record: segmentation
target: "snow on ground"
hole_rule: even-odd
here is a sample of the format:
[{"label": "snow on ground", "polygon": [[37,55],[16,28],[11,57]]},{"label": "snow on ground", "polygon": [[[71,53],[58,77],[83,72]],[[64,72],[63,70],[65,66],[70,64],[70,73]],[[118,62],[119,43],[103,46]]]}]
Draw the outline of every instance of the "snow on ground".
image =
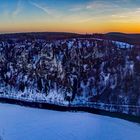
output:
[{"label": "snow on ground", "polygon": [[127,48],[128,49],[133,48],[133,45],[128,44],[128,43],[117,41],[111,41],[114,43],[120,48],[123,49],[123,48]]},{"label": "snow on ground", "polygon": [[140,125],[138,124],[119,119],[87,113],[81,112],[62,112],[31,108],[23,107],[15,105],[5,104],[0,104],[0,140],[55,140],[139,140],[140,136]]}]

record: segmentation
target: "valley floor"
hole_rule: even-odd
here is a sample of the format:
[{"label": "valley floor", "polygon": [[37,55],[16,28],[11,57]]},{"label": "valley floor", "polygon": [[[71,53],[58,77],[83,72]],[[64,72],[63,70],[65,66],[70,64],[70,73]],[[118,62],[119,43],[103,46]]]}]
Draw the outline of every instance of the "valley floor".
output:
[{"label": "valley floor", "polygon": [[81,112],[62,112],[54,111],[39,109],[28,108],[15,105],[5,104],[0,104],[0,140],[138,140],[140,137],[140,125],[138,124],[119,119],[87,113]]}]

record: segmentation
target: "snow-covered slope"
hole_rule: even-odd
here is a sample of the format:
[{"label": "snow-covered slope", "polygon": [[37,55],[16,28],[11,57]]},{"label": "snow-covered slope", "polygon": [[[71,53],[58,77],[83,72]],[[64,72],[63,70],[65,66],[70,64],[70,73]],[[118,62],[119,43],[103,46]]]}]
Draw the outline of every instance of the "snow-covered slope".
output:
[{"label": "snow-covered slope", "polygon": [[37,39],[24,39],[20,40],[18,36],[16,40],[12,40],[11,38],[6,38],[8,39],[0,42],[0,98],[10,98],[14,99],[38,102],[42,102],[67,106],[71,105],[90,106],[94,107],[94,105],[105,110],[119,112],[133,115],[140,116],[140,74],[140,46],[132,45],[122,42],[92,38],[80,38],[57,40],[50,41]]},{"label": "snow-covered slope", "polygon": [[28,108],[23,107],[15,105],[4,104],[0,104],[0,139],[5,140],[139,140],[140,136],[140,125],[123,120],[119,119],[102,116],[90,114],[89,113],[77,112],[79,113],[71,112],[61,112],[45,110]]}]

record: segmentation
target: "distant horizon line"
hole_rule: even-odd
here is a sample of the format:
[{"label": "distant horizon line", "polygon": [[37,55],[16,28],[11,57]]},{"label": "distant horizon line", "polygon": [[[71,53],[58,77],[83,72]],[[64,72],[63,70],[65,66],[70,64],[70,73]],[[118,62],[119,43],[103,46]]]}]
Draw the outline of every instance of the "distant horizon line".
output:
[{"label": "distant horizon line", "polygon": [[0,35],[11,34],[18,34],[31,33],[68,33],[73,34],[86,35],[99,34],[105,34],[114,33],[127,34],[140,34],[140,33],[135,33],[137,32],[132,33],[124,32],[115,32],[117,31],[104,32],[100,33],[102,32],[98,32],[88,33],[89,32],[85,33],[72,32],[62,31],[63,32],[59,31],[28,31],[22,32],[23,31],[19,32],[0,32]]}]

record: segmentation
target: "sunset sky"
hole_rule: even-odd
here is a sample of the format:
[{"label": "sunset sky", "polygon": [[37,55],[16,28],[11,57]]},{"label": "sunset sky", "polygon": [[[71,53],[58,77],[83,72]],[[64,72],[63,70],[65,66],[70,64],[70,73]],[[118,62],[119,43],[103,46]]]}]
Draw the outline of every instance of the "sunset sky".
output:
[{"label": "sunset sky", "polygon": [[140,33],[140,0],[0,0],[0,33],[13,32],[29,32],[46,31],[69,32],[88,33],[92,33],[99,32],[97,33],[114,32],[138,33]]}]

